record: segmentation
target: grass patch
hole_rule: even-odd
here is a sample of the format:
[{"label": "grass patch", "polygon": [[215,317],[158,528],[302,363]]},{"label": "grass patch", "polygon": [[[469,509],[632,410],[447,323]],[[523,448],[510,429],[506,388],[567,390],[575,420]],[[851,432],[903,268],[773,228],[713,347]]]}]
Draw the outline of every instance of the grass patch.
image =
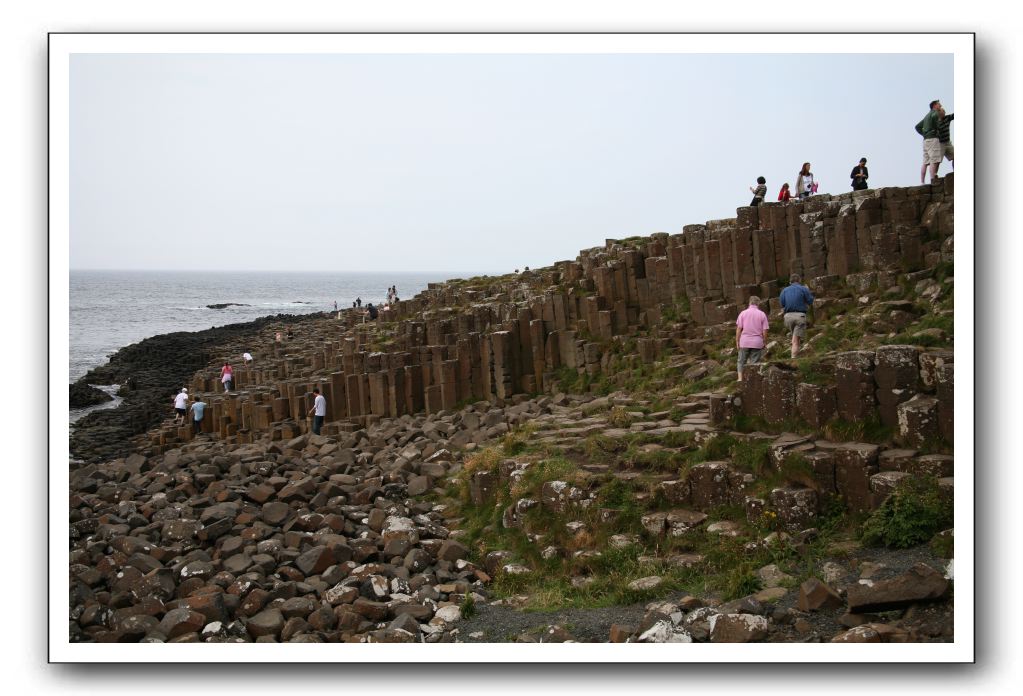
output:
[{"label": "grass patch", "polygon": [[937,479],[931,476],[911,477],[903,478],[882,505],[870,515],[861,528],[861,538],[865,544],[893,548],[908,548],[928,541],[939,531],[949,528],[952,524],[952,505],[941,493]]}]

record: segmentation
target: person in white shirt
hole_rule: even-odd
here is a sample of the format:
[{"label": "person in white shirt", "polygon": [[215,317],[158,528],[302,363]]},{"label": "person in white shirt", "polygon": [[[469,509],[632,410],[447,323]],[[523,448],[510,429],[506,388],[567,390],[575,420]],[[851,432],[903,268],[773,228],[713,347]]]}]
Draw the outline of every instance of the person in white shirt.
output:
[{"label": "person in white shirt", "polygon": [[182,390],[174,397],[175,423],[184,423],[187,410],[188,393],[186,388],[182,388]]},{"label": "person in white shirt", "polygon": [[250,366],[253,362],[253,356],[248,352],[243,352],[243,360],[246,366]]},{"label": "person in white shirt", "polygon": [[313,415],[313,423],[312,430],[315,435],[319,435],[323,424],[326,413],[326,400],[318,388],[314,388],[313,392],[315,396],[313,408],[311,408],[308,415]]}]

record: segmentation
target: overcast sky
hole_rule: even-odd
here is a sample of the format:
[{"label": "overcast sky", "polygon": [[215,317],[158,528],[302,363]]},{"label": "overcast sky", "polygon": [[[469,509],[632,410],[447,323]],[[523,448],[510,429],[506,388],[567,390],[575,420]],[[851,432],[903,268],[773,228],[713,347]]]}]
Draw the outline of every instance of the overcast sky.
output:
[{"label": "overcast sky", "polygon": [[681,231],[681,225],[734,216],[736,207],[748,204],[757,175],[766,176],[770,201],[808,160],[824,193],[849,191],[849,172],[861,156],[868,157],[872,187],[919,184],[921,141],[913,128],[936,98],[954,113],[952,55],[189,55],[75,54],[71,61],[71,267],[112,269],[442,271],[462,274],[496,273],[568,259],[608,238]]}]

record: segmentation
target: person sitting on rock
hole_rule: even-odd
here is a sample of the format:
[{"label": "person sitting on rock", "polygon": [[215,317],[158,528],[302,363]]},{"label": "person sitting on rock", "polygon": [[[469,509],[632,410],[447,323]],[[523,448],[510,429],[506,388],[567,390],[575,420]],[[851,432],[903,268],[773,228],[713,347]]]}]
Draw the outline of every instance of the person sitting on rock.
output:
[{"label": "person sitting on rock", "polygon": [[755,364],[760,362],[763,352],[769,327],[768,317],[759,307],[761,300],[756,296],[750,296],[747,309],[740,313],[736,321],[736,347],[738,352],[737,365],[738,381],[742,381],[743,368],[745,364]]},{"label": "person sitting on rock", "polygon": [[367,306],[367,310],[368,316],[370,320],[376,320],[378,317],[378,309],[370,302]]}]

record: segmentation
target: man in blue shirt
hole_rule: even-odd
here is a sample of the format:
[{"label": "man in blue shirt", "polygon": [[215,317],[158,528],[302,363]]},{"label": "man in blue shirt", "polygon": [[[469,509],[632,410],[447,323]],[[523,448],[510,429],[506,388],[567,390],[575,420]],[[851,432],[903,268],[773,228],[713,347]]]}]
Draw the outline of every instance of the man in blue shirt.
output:
[{"label": "man in blue shirt", "polygon": [[799,351],[801,339],[805,339],[807,323],[806,314],[815,299],[809,289],[800,283],[801,277],[797,274],[791,274],[790,283],[780,294],[780,301],[784,314],[784,326],[791,335],[791,358],[796,358]]},{"label": "man in blue shirt", "polygon": [[198,435],[201,430],[201,426],[204,414],[204,410],[207,405],[205,402],[200,401],[198,395],[193,395],[194,400],[189,410],[193,413],[193,434]]}]

